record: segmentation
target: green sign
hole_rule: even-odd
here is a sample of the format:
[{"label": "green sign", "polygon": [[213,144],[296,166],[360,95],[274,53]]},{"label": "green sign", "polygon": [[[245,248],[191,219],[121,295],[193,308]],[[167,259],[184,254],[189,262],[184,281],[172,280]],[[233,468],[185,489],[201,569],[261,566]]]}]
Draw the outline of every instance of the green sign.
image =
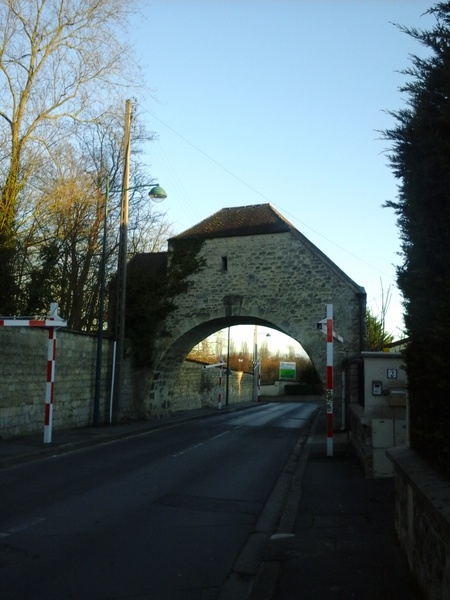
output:
[{"label": "green sign", "polygon": [[279,375],[281,381],[281,379],[286,379],[295,380],[296,378],[296,363],[294,362],[280,362],[280,368],[279,372],[280,376]]}]

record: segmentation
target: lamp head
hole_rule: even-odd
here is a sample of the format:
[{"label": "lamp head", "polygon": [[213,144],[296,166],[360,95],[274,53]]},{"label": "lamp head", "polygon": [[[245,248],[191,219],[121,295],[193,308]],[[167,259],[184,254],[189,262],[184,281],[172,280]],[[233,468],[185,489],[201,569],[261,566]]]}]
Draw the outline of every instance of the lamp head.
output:
[{"label": "lamp head", "polygon": [[168,197],[164,189],[158,184],[151,188],[148,195],[154,202],[161,202]]}]

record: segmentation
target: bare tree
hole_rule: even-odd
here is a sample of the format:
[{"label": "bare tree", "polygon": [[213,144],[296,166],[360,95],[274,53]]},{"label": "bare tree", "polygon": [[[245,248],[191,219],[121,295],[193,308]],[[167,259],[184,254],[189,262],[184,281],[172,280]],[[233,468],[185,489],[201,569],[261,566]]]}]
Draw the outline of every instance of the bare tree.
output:
[{"label": "bare tree", "polygon": [[[12,261],[15,251],[15,224],[18,200],[36,167],[52,155],[60,139],[67,138],[73,122],[92,118],[92,113],[101,114],[103,101],[112,96],[120,81],[126,84],[137,83],[127,78],[131,72],[133,76],[140,71],[134,67],[129,47],[120,41],[120,32],[125,27],[136,0],[0,0],[0,20],[2,27],[0,42],[0,91],[2,102],[0,109],[0,174],[2,191],[0,197],[0,277],[11,284]],[[11,295],[11,285],[3,287],[0,293],[0,308],[9,307],[7,300]]]},{"label": "bare tree", "polygon": [[[120,179],[123,147],[120,128],[123,106],[119,106],[100,122],[77,124],[71,138],[53,149],[53,162],[47,161],[30,179],[27,188],[33,190],[27,203],[18,202],[17,221],[20,225],[18,229],[18,258],[21,292],[19,305],[22,313],[33,314],[44,311],[49,299],[58,300],[61,310],[72,329],[89,331],[97,328],[100,282],[103,275],[101,264],[103,235],[106,230],[106,262],[104,276],[107,282],[116,272],[120,209]],[[130,257],[138,252],[155,251],[163,248],[172,230],[163,213],[148,198],[150,177],[139,159],[141,146],[150,137],[140,125],[137,115],[134,121],[131,187],[135,190],[130,197],[131,234],[129,248]],[[108,180],[110,192],[107,208],[106,188]]]}]

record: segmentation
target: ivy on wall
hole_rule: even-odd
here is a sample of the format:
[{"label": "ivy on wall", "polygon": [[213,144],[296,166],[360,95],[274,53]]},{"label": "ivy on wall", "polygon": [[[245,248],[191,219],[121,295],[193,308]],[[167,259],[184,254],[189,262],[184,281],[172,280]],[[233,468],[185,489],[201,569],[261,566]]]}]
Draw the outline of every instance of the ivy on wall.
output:
[{"label": "ivy on wall", "polygon": [[143,255],[134,262],[130,261],[127,280],[126,335],[132,345],[134,363],[137,368],[148,367],[152,366],[152,359],[155,337],[165,335],[164,322],[168,315],[177,308],[176,300],[177,296],[186,293],[192,283],[189,279],[190,276],[201,271],[204,267],[206,262],[199,254],[204,240],[196,239],[181,239],[174,242],[169,258],[166,253],[160,253],[156,255],[160,260],[152,262],[152,254]]}]

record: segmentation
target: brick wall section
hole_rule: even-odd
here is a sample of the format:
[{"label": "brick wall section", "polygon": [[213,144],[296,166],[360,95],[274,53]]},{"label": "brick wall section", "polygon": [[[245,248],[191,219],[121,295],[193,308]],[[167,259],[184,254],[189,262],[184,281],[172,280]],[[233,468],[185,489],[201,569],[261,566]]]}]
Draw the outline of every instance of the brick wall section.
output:
[{"label": "brick wall section", "polygon": [[407,557],[410,568],[428,600],[450,600],[450,483],[426,462],[407,447],[390,449],[388,453],[394,465],[395,495],[396,506],[395,519],[396,530],[402,547]]}]

